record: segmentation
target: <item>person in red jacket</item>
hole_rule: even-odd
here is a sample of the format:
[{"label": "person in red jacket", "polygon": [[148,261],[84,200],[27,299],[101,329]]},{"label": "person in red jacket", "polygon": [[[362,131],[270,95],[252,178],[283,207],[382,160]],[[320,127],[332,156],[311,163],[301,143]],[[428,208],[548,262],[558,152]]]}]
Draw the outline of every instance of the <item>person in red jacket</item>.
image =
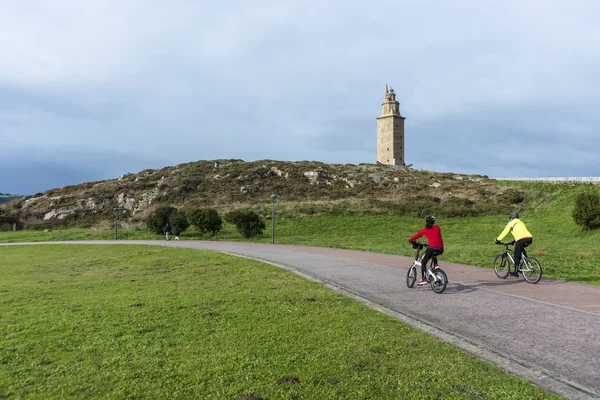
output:
[{"label": "person in red jacket", "polygon": [[407,240],[411,243],[425,235],[428,241],[428,246],[422,258],[421,273],[421,280],[417,282],[417,285],[425,285],[427,282],[425,278],[427,262],[432,258],[442,254],[444,249],[444,246],[440,228],[435,223],[435,216],[426,216],[426,226]]}]

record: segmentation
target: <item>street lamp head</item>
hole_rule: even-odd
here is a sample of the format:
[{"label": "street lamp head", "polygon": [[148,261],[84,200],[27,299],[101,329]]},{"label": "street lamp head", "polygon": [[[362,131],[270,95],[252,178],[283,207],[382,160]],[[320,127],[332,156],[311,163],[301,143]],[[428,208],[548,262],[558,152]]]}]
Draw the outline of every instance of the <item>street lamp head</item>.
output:
[{"label": "street lamp head", "polygon": [[274,202],[277,197],[277,195],[275,194],[271,194],[270,198],[271,198]]}]

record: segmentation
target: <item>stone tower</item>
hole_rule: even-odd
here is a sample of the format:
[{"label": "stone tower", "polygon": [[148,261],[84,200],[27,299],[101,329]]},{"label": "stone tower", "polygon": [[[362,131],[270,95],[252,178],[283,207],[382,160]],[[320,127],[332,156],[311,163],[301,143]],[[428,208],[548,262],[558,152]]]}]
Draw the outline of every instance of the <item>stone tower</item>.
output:
[{"label": "stone tower", "polygon": [[385,100],[382,104],[382,114],[377,119],[377,161],[382,164],[391,165],[404,165],[405,161],[404,156],[404,122],[405,118],[400,115],[400,106],[393,89],[386,84]]}]

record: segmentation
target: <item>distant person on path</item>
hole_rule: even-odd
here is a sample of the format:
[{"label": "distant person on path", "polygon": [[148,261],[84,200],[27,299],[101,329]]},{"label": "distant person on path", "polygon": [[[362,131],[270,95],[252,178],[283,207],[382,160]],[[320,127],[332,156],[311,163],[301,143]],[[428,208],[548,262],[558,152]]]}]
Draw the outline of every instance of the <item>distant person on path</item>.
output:
[{"label": "distant person on path", "polygon": [[426,265],[433,256],[436,261],[436,267],[437,265],[437,255],[441,255],[444,250],[444,246],[440,227],[435,224],[435,216],[428,216],[426,219],[426,226],[407,240],[412,243],[421,237],[425,235],[428,241],[428,246],[422,258],[421,273],[421,280],[417,282],[417,285],[424,285],[427,283],[426,278]]},{"label": "distant person on path", "polygon": [[166,239],[167,241],[170,240],[171,229],[171,225],[169,221],[167,221],[165,228]]},{"label": "distant person on path", "polygon": [[515,271],[510,273],[510,276],[519,277],[518,273],[520,261],[521,261],[522,253],[526,254],[524,248],[528,246],[532,243],[532,235],[529,231],[526,226],[519,218],[519,214],[516,211],[509,216],[510,220],[500,235],[493,240],[498,245],[510,231],[515,241],[514,253]]}]

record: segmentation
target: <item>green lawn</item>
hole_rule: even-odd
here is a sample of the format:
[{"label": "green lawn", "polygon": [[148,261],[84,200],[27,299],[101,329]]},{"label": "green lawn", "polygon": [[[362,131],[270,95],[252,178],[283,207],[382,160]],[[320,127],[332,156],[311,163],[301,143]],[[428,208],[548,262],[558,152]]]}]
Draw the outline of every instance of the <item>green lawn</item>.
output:
[{"label": "green lawn", "polygon": [[207,251],[141,246],[40,245],[0,247],[0,398],[55,399],[73,398],[140,399],[252,399],[462,399],[481,398],[512,399],[554,398],[541,389],[362,304],[280,268],[251,260]]}]

